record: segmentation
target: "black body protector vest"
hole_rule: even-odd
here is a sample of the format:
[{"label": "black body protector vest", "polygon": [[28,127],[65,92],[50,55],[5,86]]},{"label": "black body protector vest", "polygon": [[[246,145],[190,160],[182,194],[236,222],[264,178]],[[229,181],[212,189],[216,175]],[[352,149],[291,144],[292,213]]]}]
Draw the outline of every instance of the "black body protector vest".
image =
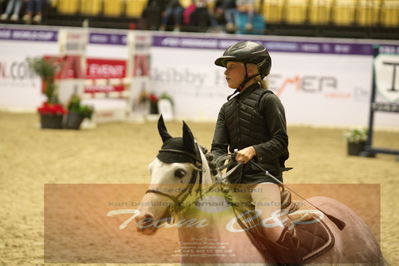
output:
[{"label": "black body protector vest", "polygon": [[[267,142],[273,138],[272,134],[269,129],[266,121],[266,117],[261,113],[261,101],[265,94],[274,93],[269,90],[261,88],[258,84],[254,84],[246,89],[242,94],[240,93],[225,104],[224,116],[229,146],[229,151],[232,152],[236,149],[240,150],[247,147]],[[282,171],[285,167],[285,161],[289,155],[288,150],[286,147],[277,158],[273,156],[271,157],[257,154],[257,156],[253,159],[261,166],[266,169],[282,181]],[[244,164],[241,174],[237,173],[238,175],[245,176],[251,175],[262,176],[265,174],[261,170],[252,164]],[[278,115],[274,113],[264,115]]]},{"label": "black body protector vest", "polygon": [[225,119],[230,146],[229,148],[230,152],[234,152],[235,149],[241,149],[264,142],[270,139],[270,135],[268,132],[263,115],[260,114],[259,109],[259,104],[263,95],[267,93],[272,93],[271,91],[263,89],[258,86],[254,88],[250,87],[246,89],[254,90],[242,98],[238,95],[225,104]]}]

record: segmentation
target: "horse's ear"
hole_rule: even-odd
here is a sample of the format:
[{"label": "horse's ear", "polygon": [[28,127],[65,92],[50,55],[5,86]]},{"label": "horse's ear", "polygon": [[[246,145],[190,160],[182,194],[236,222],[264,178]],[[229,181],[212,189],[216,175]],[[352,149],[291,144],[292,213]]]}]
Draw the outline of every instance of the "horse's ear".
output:
[{"label": "horse's ear", "polygon": [[165,142],[167,140],[172,138],[172,137],[167,131],[163,118],[162,114],[159,118],[158,123],[158,130],[163,142]]},{"label": "horse's ear", "polygon": [[190,152],[194,154],[196,153],[195,144],[195,140],[193,135],[190,129],[187,124],[183,121],[183,142],[186,149]]}]

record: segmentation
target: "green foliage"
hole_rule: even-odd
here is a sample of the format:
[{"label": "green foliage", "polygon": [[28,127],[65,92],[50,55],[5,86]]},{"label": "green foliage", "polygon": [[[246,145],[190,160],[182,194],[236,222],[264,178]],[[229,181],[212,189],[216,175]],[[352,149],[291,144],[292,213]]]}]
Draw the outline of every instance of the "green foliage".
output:
[{"label": "green foliage", "polygon": [[69,102],[67,107],[68,109],[68,111],[78,112],[80,107],[80,97],[78,95],[74,94],[71,98]]},{"label": "green foliage", "polygon": [[368,129],[366,128],[355,128],[357,129],[352,129],[345,132],[344,135],[344,136],[347,141],[347,142],[354,143],[358,143],[367,141],[368,135]]},{"label": "green foliage", "polygon": [[91,106],[85,105],[81,105],[79,110],[79,114],[84,118],[86,118],[91,119],[94,112],[94,108]]},{"label": "green foliage", "polygon": [[45,84],[45,88],[44,92],[48,100],[47,101],[48,103],[52,103],[56,104],[59,103],[58,96],[56,92],[56,86],[54,82],[46,82]]},{"label": "green foliage", "polygon": [[54,60],[50,59],[46,59],[38,57],[36,58],[27,58],[27,61],[29,66],[34,73],[41,77],[43,81],[49,82],[54,81],[54,79],[57,69],[57,64]]},{"label": "green foliage", "polygon": [[68,111],[78,113],[81,117],[91,119],[94,112],[94,108],[91,106],[87,105],[83,105],[81,104],[81,100],[79,96],[75,94],[75,95],[72,96],[69,103],[68,104]]},{"label": "green foliage", "polygon": [[167,92],[163,92],[160,96],[159,98],[161,99],[165,99],[170,101],[173,107],[174,103],[173,99]]},{"label": "green foliage", "polygon": [[44,89],[44,94],[46,95],[48,103],[54,103],[54,104],[58,103],[58,97],[54,80],[55,80],[55,76],[57,71],[58,65],[53,59],[46,59],[38,57],[36,58],[28,58],[26,59],[31,70],[37,75],[41,78],[44,83],[45,88]]}]

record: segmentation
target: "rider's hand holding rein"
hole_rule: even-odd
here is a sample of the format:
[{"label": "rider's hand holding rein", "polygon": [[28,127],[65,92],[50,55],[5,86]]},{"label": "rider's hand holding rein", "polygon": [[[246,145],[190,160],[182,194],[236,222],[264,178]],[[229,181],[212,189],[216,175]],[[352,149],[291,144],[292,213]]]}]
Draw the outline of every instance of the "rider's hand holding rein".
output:
[{"label": "rider's hand holding rein", "polygon": [[253,146],[249,146],[236,152],[235,160],[239,163],[245,164],[251,160],[255,155],[256,157],[256,152],[254,147]]}]

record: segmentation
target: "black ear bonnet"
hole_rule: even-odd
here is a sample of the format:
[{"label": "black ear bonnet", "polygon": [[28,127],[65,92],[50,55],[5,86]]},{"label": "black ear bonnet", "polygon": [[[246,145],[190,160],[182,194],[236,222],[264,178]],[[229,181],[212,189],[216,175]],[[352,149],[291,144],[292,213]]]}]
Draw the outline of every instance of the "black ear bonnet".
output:
[{"label": "black ear bonnet", "polygon": [[191,131],[185,122],[183,122],[183,137],[179,137],[173,138],[167,131],[162,115],[161,115],[158,121],[158,130],[161,137],[163,141],[163,144],[157,156],[159,160],[165,163],[192,163],[196,165],[202,164],[201,163],[200,153],[197,146],[193,135]]},{"label": "black ear bonnet", "polygon": [[[195,164],[197,160],[196,158],[197,158],[196,154],[192,154],[189,150],[186,149],[183,143],[183,139],[180,137],[176,137],[178,138],[172,138],[164,142],[162,146],[157,155],[157,158],[161,161],[165,163],[191,163]],[[173,152],[170,150],[178,150],[183,152],[181,153]]]}]

